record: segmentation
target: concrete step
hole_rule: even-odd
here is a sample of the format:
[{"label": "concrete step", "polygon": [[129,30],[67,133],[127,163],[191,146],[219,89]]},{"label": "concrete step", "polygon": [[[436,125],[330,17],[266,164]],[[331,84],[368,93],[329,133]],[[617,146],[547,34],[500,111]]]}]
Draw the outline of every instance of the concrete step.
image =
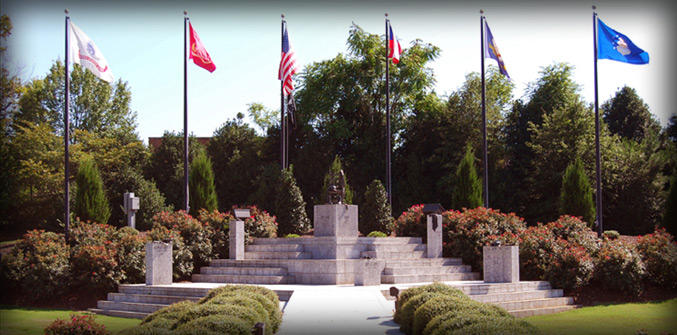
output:
[{"label": "concrete step", "polygon": [[152,304],[158,304],[167,305],[187,300],[197,301],[201,298],[199,297],[173,296],[157,295],[133,294],[115,293],[108,293],[107,298],[108,301],[119,302],[143,303]]},{"label": "concrete step", "polygon": [[529,300],[551,298],[556,298],[563,297],[563,290],[559,289],[551,289],[549,290],[539,290],[519,292],[511,292],[494,294],[490,294],[480,295],[481,294],[470,295],[469,297],[479,302],[488,303],[495,303],[512,301],[525,300]]},{"label": "concrete step", "polygon": [[405,251],[401,252],[395,251],[364,251],[360,253],[360,258],[384,259],[388,260],[393,259],[420,259],[424,257],[425,251],[419,250],[417,251]]},{"label": "concrete step", "polygon": [[578,308],[580,307],[576,305],[567,305],[565,306],[557,306],[544,308],[540,308],[519,310],[509,311],[510,314],[518,318],[537,315],[541,315],[558,313],[567,311]]},{"label": "concrete step", "polygon": [[387,275],[406,275],[423,274],[421,273],[430,274],[457,273],[471,272],[471,267],[468,265],[451,265],[447,266],[423,266],[401,267],[386,267],[382,274]]},{"label": "concrete step", "polygon": [[465,283],[453,286],[461,290],[468,295],[478,295],[494,294],[514,292],[519,292],[539,290],[548,290],[552,289],[548,281],[530,281],[528,282],[506,283],[486,283],[482,282],[472,283]]},{"label": "concrete step", "polygon": [[384,284],[419,283],[425,283],[439,281],[451,281],[474,280],[479,279],[479,274],[475,272],[469,272],[465,273],[456,273],[434,274],[423,274],[401,275],[381,275],[381,283]]},{"label": "concrete step", "polygon": [[109,301],[105,300],[101,300],[97,302],[97,308],[105,310],[111,310],[124,311],[146,313],[152,313],[167,306],[167,304],[155,304],[145,303],[125,302]]},{"label": "concrete step", "polygon": [[493,303],[509,311],[518,310],[547,308],[552,307],[573,305],[574,301],[572,297],[561,297],[557,298],[548,298],[528,300],[512,301],[508,301]]},{"label": "concrete step", "polygon": [[260,259],[311,259],[313,255],[309,252],[245,252],[245,259],[257,260]]},{"label": "concrete step", "polygon": [[279,267],[287,267],[287,260],[275,259],[248,259],[242,260],[220,259],[212,260],[209,265],[211,267]]},{"label": "concrete step", "polygon": [[276,267],[201,267],[200,274],[209,275],[246,275],[251,276],[255,275],[260,276],[286,276],[288,273],[286,268]]},{"label": "concrete step", "polygon": [[269,245],[265,244],[253,244],[245,246],[245,252],[303,252],[304,250],[303,245],[297,244],[273,244]]},{"label": "concrete step", "polygon": [[232,284],[283,284],[294,283],[294,276],[262,276],[240,275],[217,275],[195,274],[191,276],[193,282],[225,283]]},{"label": "concrete step", "polygon": [[405,267],[432,266],[440,266],[459,265],[463,265],[462,259],[458,258],[422,258],[418,259],[386,259],[386,267],[390,268]]},{"label": "concrete step", "polygon": [[116,317],[129,318],[142,319],[151,313],[133,312],[127,311],[111,310],[107,310],[95,308],[91,308],[87,310],[96,314]]},{"label": "concrete step", "polygon": [[141,284],[120,284],[118,288],[119,293],[128,294],[151,295],[169,296],[186,297],[187,299],[196,297],[199,298],[204,297],[211,288],[203,287],[189,287],[167,286],[148,286]]},{"label": "concrete step", "polygon": [[402,252],[423,251],[427,250],[425,244],[413,244],[407,243],[409,244],[369,244],[367,247],[367,251],[386,252]]}]

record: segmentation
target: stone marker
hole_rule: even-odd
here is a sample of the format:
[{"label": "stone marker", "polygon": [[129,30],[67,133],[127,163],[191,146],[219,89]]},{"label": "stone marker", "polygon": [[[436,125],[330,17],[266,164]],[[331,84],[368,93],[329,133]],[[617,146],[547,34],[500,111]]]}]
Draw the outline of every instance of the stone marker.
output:
[{"label": "stone marker", "polygon": [[232,260],[245,260],[245,242],[244,221],[230,221],[229,234],[229,258]]},{"label": "stone marker", "polygon": [[355,262],[355,266],[354,283],[357,286],[373,286],[381,284],[381,273],[385,266],[385,261],[376,259],[368,259],[364,258]]},{"label": "stone marker", "polygon": [[443,255],[443,242],[442,215],[438,214],[431,214],[427,216],[427,243],[426,247],[427,253],[427,258],[441,258]]},{"label": "stone marker", "polygon": [[358,205],[333,204],[328,204],[324,205],[314,205],[314,236],[317,237],[329,236],[334,237],[351,237],[355,238],[359,235],[358,226]]},{"label": "stone marker", "polygon": [[484,283],[510,283],[519,282],[519,250],[518,246],[483,246],[483,253]]},{"label": "stone marker", "polygon": [[159,241],[148,242],[145,246],[146,252],[146,285],[172,285],[172,243],[167,243]]}]

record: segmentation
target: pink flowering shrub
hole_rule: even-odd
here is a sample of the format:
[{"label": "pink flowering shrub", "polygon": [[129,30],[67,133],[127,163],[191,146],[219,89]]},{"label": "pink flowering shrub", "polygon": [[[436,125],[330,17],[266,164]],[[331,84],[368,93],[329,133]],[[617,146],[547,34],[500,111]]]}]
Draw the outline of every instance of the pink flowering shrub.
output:
[{"label": "pink flowering shrub", "polygon": [[222,213],[217,210],[211,211],[204,209],[199,209],[198,221],[202,222],[207,229],[212,246],[213,257],[216,259],[221,258],[228,258],[229,254],[229,234],[228,236],[229,228],[229,222],[234,218],[228,213]]},{"label": "pink flowering shrub", "polygon": [[151,241],[167,241],[172,243],[172,247],[173,275],[174,279],[180,279],[189,277],[194,268],[193,259],[193,254],[184,242],[184,240],[178,230],[172,230],[156,223],[148,234]]},{"label": "pink flowering shrub", "polygon": [[276,217],[271,215],[267,212],[260,209],[256,206],[246,206],[246,208],[250,209],[250,217],[245,220],[245,230],[250,238],[272,238],[277,236],[277,226]]},{"label": "pink flowering shrub", "polygon": [[116,240],[118,244],[118,253],[117,257],[120,271],[122,272],[123,282],[128,283],[145,283],[145,244],[150,241],[149,237],[145,234],[140,233],[135,229],[127,226],[119,229],[116,234]]},{"label": "pink flowering shrub", "polygon": [[412,237],[424,237],[426,233],[426,228],[425,217],[422,211],[424,204],[412,205],[408,210],[403,212],[394,222],[394,231],[397,236]]},{"label": "pink flowering shrub", "polygon": [[153,229],[159,226],[169,229],[173,232],[177,233],[181,236],[186,247],[192,254],[195,267],[206,265],[214,258],[211,240],[209,238],[212,234],[210,225],[199,221],[184,211],[180,210],[175,212],[167,212],[165,211],[157,213],[153,218]]},{"label": "pink flowering shrub", "polygon": [[673,236],[668,233],[664,228],[659,228],[654,233],[639,237],[636,246],[639,253],[646,268],[646,278],[648,282],[668,288],[677,289],[677,242],[675,242]]},{"label": "pink flowering shrub", "polygon": [[645,271],[640,254],[634,246],[622,240],[604,240],[595,258],[595,263],[594,280],[601,284],[607,289],[634,295],[641,293],[643,288],[642,281]]},{"label": "pink flowering shrub", "polygon": [[93,315],[86,315],[70,314],[70,320],[57,319],[44,329],[46,335],[107,335],[111,334],[104,326],[95,322]]},{"label": "pink flowering shrub", "polygon": [[65,242],[63,234],[58,234],[41,230],[31,230],[26,233],[10,252],[2,257],[2,264],[0,268],[0,281],[3,291],[7,292],[18,289],[25,292],[25,297],[29,300],[48,299],[60,294],[67,286],[69,274],[69,264],[68,259],[69,247]]},{"label": "pink flowering shrub", "polygon": [[118,263],[119,245],[114,239],[116,234],[115,227],[105,224],[93,223],[89,221],[84,222],[76,218],[72,223],[70,238],[72,245],[70,258],[71,274],[74,285],[88,291],[95,292],[108,291],[116,289],[118,284],[123,281],[124,277]]},{"label": "pink flowering shrub", "polygon": [[558,237],[554,244],[555,248],[546,266],[545,279],[549,281],[553,287],[565,289],[577,289],[587,285],[592,277],[594,269],[594,263],[592,258],[585,248],[580,245]]}]

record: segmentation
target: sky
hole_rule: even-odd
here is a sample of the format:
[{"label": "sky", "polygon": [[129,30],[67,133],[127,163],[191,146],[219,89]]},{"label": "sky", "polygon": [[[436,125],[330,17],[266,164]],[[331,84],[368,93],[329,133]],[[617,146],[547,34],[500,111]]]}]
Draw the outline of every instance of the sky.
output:
[{"label": "sky", "polygon": [[[285,14],[291,43],[295,49],[301,68],[348,52],[346,42],[353,22],[372,34],[384,35],[384,14],[388,13],[395,34],[404,49],[415,39],[438,46],[442,51],[440,57],[430,65],[436,78],[435,92],[444,97],[463,86],[467,74],[480,71],[480,9],[484,13],[515,86],[514,99],[523,98],[544,67],[563,61],[575,67],[573,80],[582,87],[580,93],[587,103],[594,103],[592,4],[596,5],[599,18],[612,28],[626,35],[638,46],[650,54],[650,64],[632,65],[606,60],[598,61],[599,95],[600,106],[625,85],[634,88],[664,127],[675,110],[670,99],[677,89],[672,32],[677,31],[675,4],[655,0],[637,1],[432,1],[365,0],[323,1],[292,0],[288,1],[135,1],[3,0],[0,4],[0,13],[9,15],[13,24],[12,34],[4,44],[8,49],[2,61],[11,72],[26,80],[44,77],[56,60],[64,60],[65,8],[73,22],[91,38],[105,56],[116,79],[126,81],[132,93],[131,107],[137,114],[137,133],[145,143],[149,137],[160,137],[166,131],[183,132],[183,86],[184,10],[217,68],[212,74],[190,62],[188,69],[188,132],[200,137],[209,137],[223,123],[236,117],[237,113],[247,114],[248,104],[259,103],[270,109],[280,109],[280,85],[277,74],[280,58],[280,15]],[[488,58],[486,64],[496,64]]]}]

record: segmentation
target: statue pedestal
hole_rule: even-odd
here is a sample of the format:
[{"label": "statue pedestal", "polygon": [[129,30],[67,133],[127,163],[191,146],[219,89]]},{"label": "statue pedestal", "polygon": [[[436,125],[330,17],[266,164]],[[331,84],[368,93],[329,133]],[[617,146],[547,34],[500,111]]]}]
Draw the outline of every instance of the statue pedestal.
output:
[{"label": "statue pedestal", "polygon": [[314,237],[348,237],[355,238],[359,236],[358,225],[358,205],[333,204],[328,204],[324,205],[314,205]]}]

